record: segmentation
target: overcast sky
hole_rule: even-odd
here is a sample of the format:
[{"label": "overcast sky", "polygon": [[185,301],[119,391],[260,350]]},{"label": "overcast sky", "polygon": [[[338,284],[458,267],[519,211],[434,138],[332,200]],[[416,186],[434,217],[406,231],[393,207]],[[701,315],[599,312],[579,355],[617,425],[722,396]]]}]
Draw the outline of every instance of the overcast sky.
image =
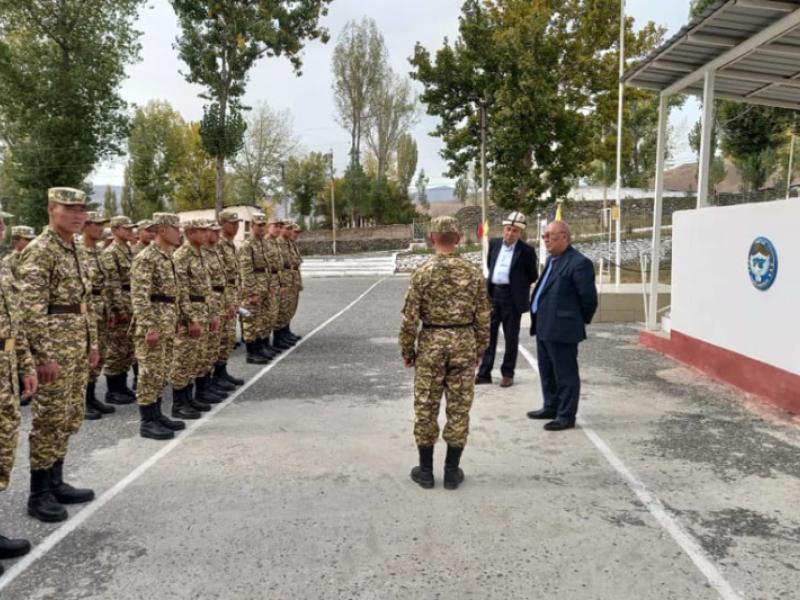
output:
[{"label": "overcast sky", "polygon": [[[433,52],[440,47],[445,36],[455,39],[462,0],[334,0],[324,23],[333,37],[326,46],[316,41],[308,44],[304,53],[303,75],[296,78],[287,60],[280,58],[264,59],[252,70],[245,103],[251,105],[263,100],[275,109],[289,109],[292,113],[295,131],[308,151],[334,151],[337,172],[341,172],[347,161],[349,135],[336,123],[331,83],[331,60],[333,45],[348,20],[369,16],[375,20],[385,39],[392,67],[405,75],[411,70],[408,61],[417,40]],[[152,99],[165,99],[188,120],[201,119],[203,102],[198,96],[200,88],[187,83],[179,73],[184,67],[172,45],[178,34],[177,21],[168,0],[152,0],[149,7],[142,10],[137,29],[143,30],[141,62],[128,68],[129,77],[123,85],[122,95],[129,102],[140,106]],[[689,0],[674,0],[660,4],[649,0],[628,0],[628,11],[640,26],[650,19],[668,28],[669,36],[687,22]],[[438,154],[441,145],[438,139],[428,136],[436,121],[421,110],[421,117],[413,132],[419,147],[419,167],[426,169],[432,187],[451,183],[443,176],[446,166]],[[98,169],[93,178],[95,185],[121,185],[124,157]],[[695,122],[698,112],[694,102],[673,117],[672,124],[680,134]],[[677,163],[692,160],[692,154],[684,144],[676,148]]]}]

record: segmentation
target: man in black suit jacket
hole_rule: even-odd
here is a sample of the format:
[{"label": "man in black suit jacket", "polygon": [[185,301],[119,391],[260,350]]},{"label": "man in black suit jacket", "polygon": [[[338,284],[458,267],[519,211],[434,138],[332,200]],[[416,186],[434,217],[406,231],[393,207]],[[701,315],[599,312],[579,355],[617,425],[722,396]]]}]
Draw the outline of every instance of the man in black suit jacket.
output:
[{"label": "man in black suit jacket", "polygon": [[580,395],[580,379],[577,360],[579,343],[586,338],[585,324],[590,324],[598,304],[593,263],[571,246],[571,231],[564,221],[557,221],[548,225],[543,238],[549,255],[544,272],[531,297],[531,334],[537,337],[537,357],[544,402],[543,409],[528,412],[527,416],[532,419],[546,419],[551,420],[545,426],[546,430],[557,431],[574,427]]},{"label": "man in black suit jacket", "polygon": [[499,328],[502,323],[505,340],[505,351],[501,371],[501,387],[512,386],[518,351],[519,335],[521,317],[529,308],[530,286],[537,280],[537,258],[534,249],[519,238],[526,228],[526,217],[518,212],[512,212],[504,221],[503,237],[490,240],[487,261],[488,272],[487,287],[492,306],[490,345],[484,354],[476,378],[476,384],[492,383],[491,372],[494,365]]}]

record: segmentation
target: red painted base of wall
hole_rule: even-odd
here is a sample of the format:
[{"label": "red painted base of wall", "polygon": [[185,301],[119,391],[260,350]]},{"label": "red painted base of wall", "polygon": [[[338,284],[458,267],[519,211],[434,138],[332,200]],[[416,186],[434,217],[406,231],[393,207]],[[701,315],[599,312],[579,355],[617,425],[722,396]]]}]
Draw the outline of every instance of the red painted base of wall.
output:
[{"label": "red painted base of wall", "polygon": [[776,406],[794,414],[800,414],[800,376],[723,348],[708,343],[673,330],[668,338],[646,331],[640,331],[639,343],[653,349],[705,373],[713,378],[732,385],[746,392],[757,396]]}]

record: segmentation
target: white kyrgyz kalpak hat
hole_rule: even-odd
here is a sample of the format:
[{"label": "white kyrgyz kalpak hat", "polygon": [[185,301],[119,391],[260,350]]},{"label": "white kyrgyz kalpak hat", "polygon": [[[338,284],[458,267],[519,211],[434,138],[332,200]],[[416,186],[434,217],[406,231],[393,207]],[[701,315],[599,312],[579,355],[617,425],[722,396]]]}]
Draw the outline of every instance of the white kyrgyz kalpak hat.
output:
[{"label": "white kyrgyz kalpak hat", "polygon": [[525,231],[527,224],[527,220],[525,216],[521,213],[515,211],[510,213],[503,221],[503,225],[510,225],[518,228]]}]

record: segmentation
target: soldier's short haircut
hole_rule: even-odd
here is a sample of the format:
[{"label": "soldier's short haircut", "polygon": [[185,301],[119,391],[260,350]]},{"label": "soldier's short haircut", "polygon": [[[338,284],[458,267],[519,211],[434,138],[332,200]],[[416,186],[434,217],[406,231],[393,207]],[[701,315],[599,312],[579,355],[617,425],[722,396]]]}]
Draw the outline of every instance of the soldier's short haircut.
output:
[{"label": "soldier's short haircut", "polygon": [[459,234],[454,232],[445,232],[439,233],[435,232],[431,234],[436,242],[446,245],[453,245],[457,244],[460,238]]}]

